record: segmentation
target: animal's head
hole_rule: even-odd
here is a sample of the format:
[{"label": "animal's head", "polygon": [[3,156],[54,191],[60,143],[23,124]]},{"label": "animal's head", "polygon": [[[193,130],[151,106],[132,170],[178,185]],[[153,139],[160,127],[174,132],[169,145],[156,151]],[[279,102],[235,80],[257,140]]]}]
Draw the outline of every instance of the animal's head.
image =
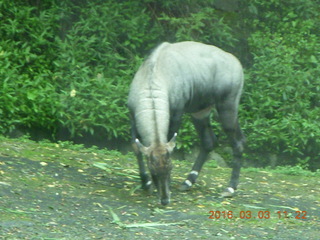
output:
[{"label": "animal's head", "polygon": [[172,167],[172,163],[170,157],[171,153],[172,153],[175,146],[175,142],[177,134],[175,134],[171,140],[167,143],[163,144],[157,144],[146,147],[140,143],[140,142],[137,138],[136,141],[137,145],[140,151],[146,156],[150,173],[151,173],[152,179],[157,189],[160,199],[162,205],[167,205],[170,201],[170,191],[169,186]]}]

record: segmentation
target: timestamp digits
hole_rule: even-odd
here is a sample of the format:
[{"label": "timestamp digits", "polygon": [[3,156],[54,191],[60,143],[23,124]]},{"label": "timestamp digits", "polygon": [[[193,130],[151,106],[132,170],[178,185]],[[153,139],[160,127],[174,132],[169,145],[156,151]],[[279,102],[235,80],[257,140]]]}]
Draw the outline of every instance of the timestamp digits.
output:
[{"label": "timestamp digits", "polygon": [[[246,211],[235,212],[233,211],[209,211],[209,219],[231,219],[235,218],[246,219],[270,219],[271,215],[270,211],[264,210],[266,211],[260,210],[262,211],[255,212],[248,210]],[[278,217],[279,219],[288,218],[303,219],[307,219],[307,212],[305,211],[296,211],[292,212],[282,211],[277,211],[274,217]]]}]

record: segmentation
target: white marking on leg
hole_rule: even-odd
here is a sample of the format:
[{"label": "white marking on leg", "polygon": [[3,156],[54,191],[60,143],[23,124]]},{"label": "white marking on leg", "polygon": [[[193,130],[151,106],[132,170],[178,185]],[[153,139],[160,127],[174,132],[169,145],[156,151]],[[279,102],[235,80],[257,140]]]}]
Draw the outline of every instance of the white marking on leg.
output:
[{"label": "white marking on leg", "polygon": [[148,186],[152,184],[152,181],[149,180],[146,184]]},{"label": "white marking on leg", "polygon": [[190,188],[192,185],[192,184],[190,180],[185,180],[185,184],[189,186]]},{"label": "white marking on leg", "polygon": [[234,193],[235,191],[232,187],[228,187],[227,189],[230,193]]},{"label": "white marking on leg", "polygon": [[198,171],[193,170],[189,173],[197,176],[198,176],[199,172],[198,174]]}]

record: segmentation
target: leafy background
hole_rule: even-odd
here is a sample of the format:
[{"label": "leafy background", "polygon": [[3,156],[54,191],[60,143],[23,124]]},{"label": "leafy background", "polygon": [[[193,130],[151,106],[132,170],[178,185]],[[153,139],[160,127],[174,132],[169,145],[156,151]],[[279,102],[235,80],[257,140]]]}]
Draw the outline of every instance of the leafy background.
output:
[{"label": "leafy background", "polygon": [[[85,139],[95,139],[101,142],[116,142],[120,144],[129,141],[129,122],[126,101],[129,85],[136,70],[150,50],[162,41],[174,42],[188,40],[198,41],[218,46],[236,55],[244,65],[246,82],[240,110],[240,121],[247,138],[246,161],[257,166],[274,164],[279,165],[290,164],[312,169],[320,168],[320,128],[319,124],[320,108],[320,63],[320,44],[319,37],[320,3],[312,0],[295,0],[287,1],[275,0],[265,1],[261,0],[195,1],[144,0],[140,1],[91,0],[65,1],[38,0],[17,1],[1,0],[0,8],[0,133],[12,135],[18,132],[27,133],[35,137],[46,137],[55,140],[63,139],[71,140],[81,136]],[[179,133],[179,150],[189,153],[198,140],[186,115],[182,129]],[[219,125],[213,120],[214,127],[219,132],[223,141],[223,134],[219,130]]]}]

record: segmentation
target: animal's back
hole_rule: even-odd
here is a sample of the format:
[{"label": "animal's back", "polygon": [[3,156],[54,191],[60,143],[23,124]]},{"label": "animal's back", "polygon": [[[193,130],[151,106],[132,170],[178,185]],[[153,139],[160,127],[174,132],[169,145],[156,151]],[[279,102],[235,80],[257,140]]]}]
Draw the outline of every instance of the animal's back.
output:
[{"label": "animal's back", "polygon": [[159,81],[159,84],[165,85],[169,89],[170,101],[170,105],[175,106],[179,108],[183,107],[188,112],[192,112],[200,110],[205,105],[214,104],[218,98],[222,98],[227,94],[240,94],[243,84],[243,73],[241,64],[233,55],[213,46],[195,42],[182,42],[171,44],[165,43],[159,46],[160,50],[156,55],[149,57],[155,64],[154,70],[155,78],[154,82]]},{"label": "animal's back", "polygon": [[200,43],[187,41],[188,42],[171,43],[163,43],[157,47],[140,68],[135,77],[131,85],[131,89],[135,89],[134,92],[135,98],[139,89],[140,93],[143,89],[158,88],[169,91],[171,104],[174,104],[175,98],[183,99],[186,101],[197,97],[193,94],[204,96],[206,98],[215,95],[216,97],[229,91],[239,92],[242,88],[243,84],[243,74],[241,64],[233,55],[222,50],[214,46]]},{"label": "animal's back", "polygon": [[183,42],[171,44],[163,50],[166,57],[159,58],[160,63],[165,69],[169,69],[177,75],[180,75],[182,81],[185,83],[189,81],[196,85],[205,84],[207,88],[213,81],[215,85],[234,84],[240,80],[236,78],[236,74],[239,74],[239,69],[242,73],[242,68],[240,63],[232,54],[228,53],[217,47],[195,42]]}]

